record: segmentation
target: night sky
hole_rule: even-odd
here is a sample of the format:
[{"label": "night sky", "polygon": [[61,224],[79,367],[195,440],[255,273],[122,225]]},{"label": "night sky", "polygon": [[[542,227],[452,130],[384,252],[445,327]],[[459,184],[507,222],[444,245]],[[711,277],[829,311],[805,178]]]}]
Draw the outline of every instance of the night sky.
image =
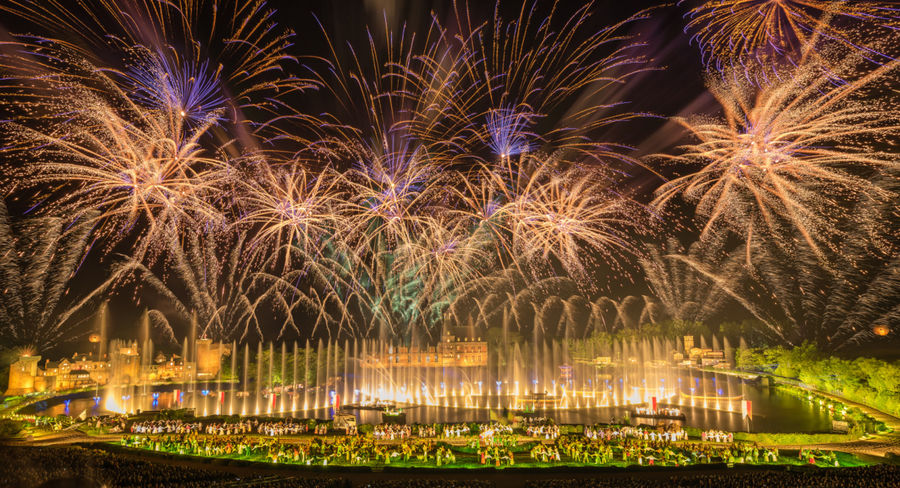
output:
[{"label": "night sky", "polygon": [[[600,29],[612,23],[623,20],[645,8],[656,8],[651,18],[635,22],[626,32],[647,44],[643,51],[655,69],[632,78],[615,96],[630,103],[630,110],[647,114],[647,118],[611,126],[607,138],[635,147],[634,156],[641,156],[665,151],[683,141],[683,131],[665,120],[666,116],[703,112],[716,113],[716,104],[704,87],[704,73],[698,51],[683,31],[684,8],[644,0],[631,2],[595,1],[591,16],[592,27]],[[305,64],[304,55],[320,56],[329,52],[319,21],[333,41],[351,44],[361,52],[368,47],[367,26],[375,36],[384,36],[385,19],[390,30],[396,33],[405,29],[424,36],[433,14],[444,23],[451,17],[454,2],[400,1],[381,0],[300,2],[277,0],[269,3],[279,12],[274,20],[293,29],[296,35],[293,53]],[[647,293],[639,271],[635,267],[629,270],[634,279],[611,278],[609,295],[619,298]],[[658,177],[639,167],[627,168],[634,192],[646,202],[660,182]],[[131,300],[131,291],[126,289],[110,302],[112,321],[136,322],[138,312]],[[494,2],[476,2],[467,4],[471,18],[489,22],[493,15]],[[319,103],[321,99],[313,92],[296,98],[295,103],[305,111],[314,112],[328,110]],[[557,2],[557,23],[582,6],[582,2]],[[501,14],[509,20],[519,15],[520,2],[500,2]],[[687,242],[695,235],[686,219],[670,230]],[[149,294],[143,297],[144,303],[165,312],[169,307],[165,300],[156,300]],[[534,17],[542,19],[548,15],[553,2],[538,2]],[[748,314],[736,304],[729,305],[733,320],[747,319]],[[98,278],[102,277],[102,265],[83,273],[96,272]],[[456,2],[456,7],[463,10],[466,2]],[[685,208],[685,216],[693,211]]]},{"label": "night sky", "polygon": [[[646,118],[612,126],[607,138],[635,147],[634,157],[663,151],[676,145],[683,133],[663,118],[672,115],[716,110],[714,102],[704,88],[704,73],[696,46],[692,46],[683,31],[684,8],[663,3],[642,0],[633,2],[599,1],[594,3],[589,26],[599,29],[612,23],[623,20],[645,8],[656,8],[651,18],[633,23],[627,32],[646,44],[643,52],[655,69],[634,77],[615,94],[617,99],[629,101],[631,111],[647,113]],[[399,32],[404,29],[424,35],[432,16],[446,22],[454,8],[468,9],[471,18],[489,22],[493,15],[494,2],[479,2],[445,2],[372,0],[328,1],[305,1],[275,0],[268,3],[278,11],[272,20],[293,30],[295,35],[291,54],[298,56],[300,64],[309,62],[303,56],[320,56],[328,54],[322,27],[334,42],[350,43],[357,49],[363,50],[368,47],[367,25],[377,37],[384,34],[385,20],[390,31]],[[143,308],[148,305],[163,312],[171,311],[169,304],[150,293],[144,295],[140,306],[134,306],[132,289],[126,287],[115,292],[110,301],[110,317],[118,336],[137,336],[135,324]],[[90,253],[72,284],[72,290],[90,289],[105,278],[109,263],[117,252],[127,252],[131,243],[126,239],[114,252],[103,255],[97,251]],[[627,168],[634,193],[647,199],[660,182],[658,177],[639,167]],[[582,2],[537,2],[534,17],[542,19],[555,7],[557,20],[565,18],[581,6]],[[620,297],[647,292],[638,272],[634,280],[618,280],[609,294]],[[312,92],[290,99],[301,110],[312,112],[328,109],[320,105],[321,98]],[[499,2],[502,15],[509,20],[519,15],[520,2]],[[29,209],[31,202],[9,201],[10,214],[21,215]],[[94,323],[92,314],[82,314],[80,328]],[[22,30],[19,24],[5,27],[15,33]],[[746,314],[735,307],[735,318],[743,318]],[[681,230],[682,237],[689,240],[692,232]]]},{"label": "night sky", "polygon": [[[635,148],[628,155],[639,158],[673,150],[685,141],[684,132],[666,117],[693,114],[717,114],[717,104],[704,85],[705,71],[698,48],[683,31],[688,6],[642,0],[629,2],[600,0],[594,3],[587,30],[600,28],[622,20],[645,8],[656,8],[650,18],[633,23],[625,30],[645,45],[642,52],[648,58],[647,71],[632,78],[610,96],[616,100],[628,100],[628,110],[645,114],[641,119],[613,125],[603,137]],[[358,51],[368,50],[367,25],[375,37],[384,35],[385,27],[395,34],[402,31],[424,34],[433,16],[446,26],[454,8],[464,10],[466,2],[432,2],[413,0],[309,1],[273,0],[268,3],[278,11],[271,20],[296,32],[290,54],[298,57],[298,72],[317,63],[315,57],[329,55],[323,29],[329,38],[342,46],[349,42]],[[135,323],[143,307],[151,306],[165,313],[170,307],[162,298],[147,294],[138,308],[132,301],[133,290],[127,286],[111,297],[110,308],[115,337],[137,336]],[[126,252],[131,244],[127,239],[109,253],[91,252],[72,284],[72,290],[90,289],[105,278],[107,266],[117,252]],[[664,181],[660,176],[644,168],[633,166],[622,170],[628,173],[628,191],[641,203],[649,202],[653,191]],[[662,226],[666,228],[665,234],[674,236],[689,244],[696,236],[695,224],[690,222],[694,209],[682,208],[670,212]],[[631,262],[633,279],[610,279],[607,294],[618,299],[630,295],[645,295],[648,291],[635,264]],[[327,110],[322,98],[311,92],[289,96],[286,101],[303,113],[319,113]],[[541,20],[555,7],[558,19],[563,19],[580,7],[583,2],[542,2],[535,8],[534,17]],[[472,1],[468,7],[470,18],[489,23],[493,14],[494,2]],[[506,19],[517,18],[520,6],[519,2],[501,2],[500,9]],[[734,303],[725,308],[729,320],[741,320],[750,317],[747,312]],[[31,202],[8,201],[12,216],[23,214],[30,208]],[[19,33],[21,26],[4,25],[4,19],[0,16],[0,27]],[[672,167],[656,167],[662,177],[672,176]],[[81,324],[92,324],[91,314],[82,314]],[[184,324],[173,323],[177,334],[183,333]],[[74,349],[84,347],[74,343]]]}]

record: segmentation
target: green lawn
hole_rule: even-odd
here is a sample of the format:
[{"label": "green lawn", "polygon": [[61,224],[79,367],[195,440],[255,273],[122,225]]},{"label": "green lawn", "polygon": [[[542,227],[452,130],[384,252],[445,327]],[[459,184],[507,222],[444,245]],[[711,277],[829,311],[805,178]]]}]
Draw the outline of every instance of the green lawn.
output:
[{"label": "green lawn", "polygon": [[[480,464],[478,457],[474,454],[452,449],[456,458],[456,463],[437,465],[431,456],[427,463],[414,458],[404,462],[401,458],[395,458],[388,464],[381,462],[372,462],[355,464],[346,462],[342,460],[330,460],[327,466],[383,468],[387,466],[405,468],[444,468],[477,469],[497,467],[493,464],[489,463],[485,465]],[[620,468],[637,465],[619,460],[604,464],[583,463],[570,460],[563,456],[562,462],[543,462],[532,460],[526,451],[515,456],[515,465],[502,464],[498,469],[522,468],[573,467],[577,468],[592,467],[616,467]],[[240,456],[234,455],[207,456],[201,455],[182,455],[172,451],[158,451],[158,452],[180,456],[205,459],[226,459],[273,464],[265,455],[253,454]],[[761,462],[757,465],[808,466],[807,461],[798,459],[798,451],[783,451],[778,463],[767,463]],[[869,466],[877,463],[866,461],[850,453],[836,452],[841,467],[848,467]],[[322,461],[308,463],[312,466],[323,466]],[[824,468],[833,467],[820,461],[817,465]],[[278,464],[304,466],[304,464],[291,462]],[[137,451],[148,450],[141,448],[129,448]],[[655,466],[662,466],[662,462],[657,462]]]}]

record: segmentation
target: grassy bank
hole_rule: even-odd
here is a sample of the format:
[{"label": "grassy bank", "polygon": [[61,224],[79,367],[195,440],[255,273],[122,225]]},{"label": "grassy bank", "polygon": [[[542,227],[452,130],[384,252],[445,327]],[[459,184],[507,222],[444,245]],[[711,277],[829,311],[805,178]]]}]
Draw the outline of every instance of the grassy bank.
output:
[{"label": "grassy bank", "polygon": [[819,351],[812,344],[805,344],[799,347],[791,348],[780,347],[743,349],[738,351],[736,358],[736,365],[739,370],[765,373],[795,379],[804,386],[832,394],[873,408],[896,417],[900,417],[900,362],[896,361],[891,362],[872,358],[858,358],[849,360],[827,355]]}]

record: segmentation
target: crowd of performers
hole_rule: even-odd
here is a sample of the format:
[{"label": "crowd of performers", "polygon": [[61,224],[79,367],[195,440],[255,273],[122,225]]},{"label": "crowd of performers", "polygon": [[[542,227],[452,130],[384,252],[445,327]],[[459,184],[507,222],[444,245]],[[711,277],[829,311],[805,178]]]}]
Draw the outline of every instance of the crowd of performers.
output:
[{"label": "crowd of performers", "polygon": [[[193,422],[184,422],[180,420],[168,420],[164,419],[135,422],[130,425],[129,432],[136,434],[181,434],[199,431],[211,435],[241,435],[253,433],[273,437],[304,434],[309,432],[309,424],[305,422],[299,422],[289,419],[277,421],[261,422],[255,419],[250,419],[233,422],[213,422],[209,423]],[[322,424],[317,424],[314,430],[316,434],[326,434],[326,425]]]},{"label": "crowd of performers", "polygon": [[593,440],[604,440],[608,442],[612,440],[631,438],[653,441],[679,441],[688,439],[686,431],[674,424],[670,424],[667,428],[661,429],[625,426],[605,426],[601,425],[584,427],[583,435],[587,438]]},{"label": "crowd of performers", "polygon": [[[414,434],[420,438],[431,438],[442,437],[446,439],[457,439],[472,435],[472,430],[469,425],[460,423],[443,425],[431,424],[417,424],[413,425],[399,424],[380,424],[373,427],[372,436],[378,440],[400,440],[412,438]],[[477,424],[478,435],[483,438],[506,433],[512,433],[512,426],[495,423]]]},{"label": "crowd of performers", "polygon": [[798,458],[801,462],[805,462],[811,465],[815,465],[820,462],[830,466],[839,467],[840,465],[837,455],[834,451],[815,449],[801,449],[798,454]]},{"label": "crowd of performers", "polygon": [[194,432],[201,430],[203,426],[201,422],[184,422],[181,420],[152,420],[132,423],[129,428],[131,433],[142,434],[169,434],[173,433],[180,434]]},{"label": "crowd of performers", "polygon": [[541,456],[541,462],[546,457],[551,461],[560,461],[560,451],[573,461],[581,463],[602,465],[620,462],[624,464],[680,466],[720,462],[729,463],[759,464],[760,462],[775,463],[779,460],[778,448],[765,448],[753,443],[724,443],[718,444],[690,442],[675,442],[663,440],[648,440],[636,437],[627,437],[609,441],[605,439],[591,439],[580,436],[564,436],[559,439],[551,452],[547,453],[541,451],[531,454]]},{"label": "crowd of performers", "polygon": [[555,439],[559,437],[560,433],[559,426],[555,424],[552,420],[544,417],[534,417],[526,420],[523,424],[526,435],[530,437],[537,437],[545,439]]},{"label": "crowd of performers", "polygon": [[98,432],[111,433],[121,433],[126,432],[128,417],[122,414],[113,414],[115,415],[94,417],[90,419],[88,423]]},{"label": "crowd of performers", "polygon": [[701,440],[704,442],[733,442],[733,433],[716,430],[709,430],[701,432]]},{"label": "crowd of performers", "polygon": [[387,444],[378,442],[371,436],[355,435],[326,438],[320,437],[294,442],[285,442],[274,438],[243,435],[201,435],[197,430],[189,433],[150,436],[140,435],[129,435],[123,438],[122,445],[138,448],[192,455],[222,457],[263,458],[273,463],[285,463],[327,465],[336,463],[349,464],[391,463],[400,460],[407,462],[412,460],[439,465],[455,462],[455,456],[447,447],[437,445],[432,439],[409,440]]},{"label": "crowd of performers", "polygon": [[[80,417],[72,417],[64,415],[51,416],[43,415],[17,414],[12,414],[5,417],[10,420],[18,421],[35,428],[47,431],[60,431],[72,427]],[[120,414],[86,417],[81,417],[83,420],[83,427],[87,428],[89,433],[98,434],[114,434],[126,432],[128,416]]]},{"label": "crowd of performers", "polygon": [[447,424],[443,426],[443,437],[447,439],[454,438],[458,438],[470,435],[470,428],[468,424],[462,423],[456,424]]},{"label": "crowd of performers", "polygon": [[[409,439],[412,435],[412,427],[404,424],[379,424],[374,427],[373,432],[375,439],[381,440],[385,439],[389,440],[402,439]],[[419,437],[427,437],[422,435],[423,433],[419,428]]]},{"label": "crowd of performers", "polygon": [[[719,431],[703,431],[700,441],[690,441],[682,427],[671,424],[667,427],[639,427],[604,425],[586,426],[581,433],[559,435],[559,427],[548,420],[528,422],[515,431],[511,425],[499,423],[428,425],[412,425],[383,424],[374,427],[372,433],[324,437],[320,435],[280,438],[295,434],[325,434],[328,430],[326,424],[316,424],[311,433],[305,422],[244,420],[231,423],[208,423],[159,420],[133,423],[122,442],[125,446],[199,456],[223,456],[264,459],[274,463],[317,464],[391,464],[399,461],[441,466],[459,461],[494,466],[515,465],[515,453],[529,453],[532,462],[549,464],[567,462],[594,465],[661,465],[678,466],[709,463],[778,463],[780,458],[779,450],[747,442],[733,442],[733,434]],[[830,465],[839,464],[834,452],[800,451],[801,462]]]},{"label": "crowd of performers", "polygon": [[678,417],[682,416],[682,412],[679,408],[669,407],[663,407],[655,409],[644,407],[639,407],[634,410],[637,415],[648,416],[655,416]]},{"label": "crowd of performers", "polygon": [[434,424],[415,424],[416,430],[418,437],[422,438],[431,437],[436,437],[437,430],[437,426]]}]

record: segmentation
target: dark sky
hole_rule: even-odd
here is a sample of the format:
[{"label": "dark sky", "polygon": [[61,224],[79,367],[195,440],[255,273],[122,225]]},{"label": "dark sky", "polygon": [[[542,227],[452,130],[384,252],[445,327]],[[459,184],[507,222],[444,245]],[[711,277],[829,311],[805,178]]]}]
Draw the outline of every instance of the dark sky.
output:
[{"label": "dark sky", "polygon": [[[632,111],[658,115],[664,117],[681,114],[715,111],[715,104],[704,88],[704,72],[696,45],[691,45],[683,31],[685,6],[642,0],[621,1],[600,0],[594,2],[586,31],[602,28],[625,19],[645,9],[653,9],[651,18],[633,23],[625,32],[646,43],[643,53],[650,59],[649,65],[660,69],[644,73],[633,78],[615,94],[615,100],[627,100]],[[367,47],[366,26],[370,26],[376,35],[383,32],[385,21],[394,33],[404,28],[424,35],[433,14],[446,26],[451,23],[455,2],[460,11],[467,2],[403,0],[361,0],[300,2],[288,0],[276,0],[268,2],[279,11],[277,20],[293,28],[296,33],[296,50],[297,54],[326,52],[327,48],[317,17],[332,40],[353,43],[354,48]],[[612,127],[606,138],[634,146],[638,155],[651,154],[671,147],[680,133],[660,119],[649,118]],[[468,2],[470,18],[491,22],[495,2],[488,0]],[[561,1],[555,4],[555,22],[560,23],[585,3],[577,1]],[[518,17],[522,3],[518,1],[500,1],[500,9],[505,19],[512,20]],[[534,17],[542,21],[554,6],[554,1],[538,1]],[[653,178],[634,174],[634,184],[654,188],[659,182]]]},{"label": "dark sky", "polygon": [[[627,18],[645,9],[653,8],[651,19],[635,22],[629,32],[648,44],[645,52],[658,66],[667,68],[663,71],[649,74],[627,88],[637,110],[669,115],[679,112],[703,92],[703,71],[697,46],[689,44],[689,37],[683,33],[685,6],[673,5],[669,2],[656,2],[644,0],[599,0],[594,2],[587,30],[593,27],[599,29]],[[295,29],[297,53],[323,53],[326,46],[323,42],[322,30],[316,21],[317,17],[333,39],[354,43],[354,46],[366,45],[366,26],[370,26],[376,33],[382,32],[386,21],[395,33],[406,26],[407,30],[423,33],[427,29],[432,13],[445,25],[451,21],[454,3],[462,11],[467,2],[404,0],[368,0],[312,1],[270,0],[269,4],[278,10],[277,21]],[[490,22],[495,4],[492,0],[474,0],[467,4],[470,18]],[[585,3],[578,1],[558,1],[556,5],[555,21],[560,22]],[[522,3],[518,1],[500,1],[500,9],[505,19],[513,20],[518,16]],[[554,4],[553,0],[539,0],[535,10],[538,21],[546,18]]]},{"label": "dark sky", "polygon": [[[682,33],[684,7],[670,6],[657,8],[651,19],[637,22],[631,26],[630,32],[647,43],[645,54],[651,59],[652,65],[663,69],[642,74],[623,87],[617,98],[632,101],[631,110],[665,116],[713,110],[714,106],[703,88],[703,71],[696,46],[689,45],[687,37]],[[326,45],[317,17],[332,39],[339,42],[351,42],[358,48],[367,46],[365,26],[370,25],[376,33],[383,31],[386,19],[391,30],[397,32],[405,25],[408,31],[425,32],[433,12],[445,25],[453,7],[453,2],[430,2],[418,0],[360,0],[320,1],[270,0],[269,5],[278,10],[273,20],[294,30],[296,34],[293,55],[326,55]],[[638,155],[658,152],[671,147],[679,134],[661,118],[649,118],[614,128],[608,138],[635,146]],[[641,0],[601,0],[594,3],[590,26],[598,28],[622,20],[644,8],[655,7],[660,3]],[[115,329],[130,331],[139,311],[131,302],[132,291],[125,289],[111,303],[111,316]],[[75,280],[74,288],[85,287],[102,276],[103,268],[95,256],[90,258],[80,276]],[[472,18],[489,22],[493,13],[493,1],[470,1],[469,13]],[[632,183],[647,193],[660,183],[652,174],[635,171]],[[501,1],[501,10],[507,19],[513,19],[519,14],[519,1]],[[565,18],[583,3],[575,1],[561,1],[557,5],[559,19]],[[539,1],[536,17],[542,18],[546,16],[553,1]],[[623,289],[621,295],[640,293],[641,284],[637,283],[630,289]]]}]

